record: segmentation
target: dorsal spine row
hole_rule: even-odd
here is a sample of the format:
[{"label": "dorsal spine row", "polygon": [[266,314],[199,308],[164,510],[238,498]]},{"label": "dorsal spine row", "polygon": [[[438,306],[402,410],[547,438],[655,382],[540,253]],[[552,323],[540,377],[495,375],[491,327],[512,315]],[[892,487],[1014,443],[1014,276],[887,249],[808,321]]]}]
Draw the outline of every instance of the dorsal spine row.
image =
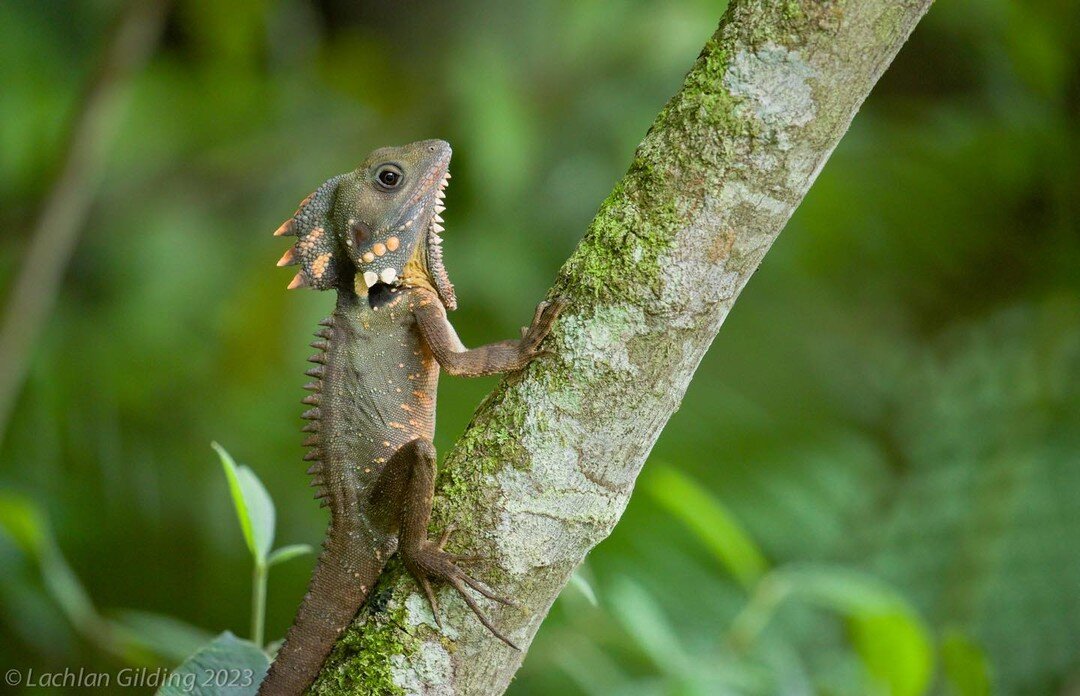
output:
[{"label": "dorsal spine row", "polygon": [[319,444],[320,406],[327,356],[333,334],[333,316],[320,320],[321,328],[315,333],[316,339],[310,345],[318,351],[308,359],[315,366],[305,371],[306,375],[314,379],[303,386],[312,393],[303,398],[301,402],[312,407],[301,415],[308,422],[301,430],[311,434],[303,441],[303,446],[310,448],[303,460],[313,462],[306,472],[312,476],[311,486],[316,488],[315,498],[320,500],[322,508],[329,505],[329,492],[325,485],[322,455]]}]

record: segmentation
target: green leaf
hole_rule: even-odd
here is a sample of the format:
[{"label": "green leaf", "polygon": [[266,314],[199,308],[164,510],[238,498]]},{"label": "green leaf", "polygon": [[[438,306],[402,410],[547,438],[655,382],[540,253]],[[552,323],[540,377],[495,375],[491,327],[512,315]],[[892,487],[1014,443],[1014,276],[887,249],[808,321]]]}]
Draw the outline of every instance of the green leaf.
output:
[{"label": "green leaf", "polygon": [[587,579],[584,578],[579,569],[572,574],[570,580],[569,584],[581,593],[592,606],[598,606],[598,601],[594,589]]},{"label": "green leaf", "polygon": [[48,524],[37,505],[20,495],[9,493],[0,493],[0,526],[20,548],[23,552],[35,558],[39,557],[49,538]]},{"label": "green leaf", "polygon": [[991,689],[990,662],[982,648],[961,631],[954,629],[947,629],[940,647],[945,675],[950,688],[950,692],[959,696],[989,696]]},{"label": "green leaf", "polygon": [[38,564],[43,582],[51,597],[60,606],[68,620],[84,635],[99,636],[101,621],[85,588],[56,545],[48,520],[35,502],[17,494],[0,494],[0,526],[26,554]]},{"label": "green leaf", "polygon": [[883,683],[891,696],[917,696],[927,692],[933,668],[933,652],[925,629],[913,612],[897,610],[891,613],[859,613],[849,618],[854,645],[869,673],[878,681]]},{"label": "green leaf", "polygon": [[925,693],[932,675],[933,653],[929,635],[919,616],[901,596],[884,583],[869,575],[841,568],[804,566],[779,569],[774,576],[775,581],[784,585],[792,597],[835,611],[848,619],[852,642],[867,672],[885,687],[889,696],[914,696]]},{"label": "green leaf", "polygon": [[127,632],[131,639],[138,642],[144,649],[148,650],[172,663],[181,661],[212,640],[212,634],[174,617],[140,610],[120,610],[115,613],[114,622]]},{"label": "green leaf", "polygon": [[61,607],[68,618],[84,635],[102,636],[101,619],[88,593],[78,577],[51,540],[40,554],[40,564],[43,581],[50,594]]},{"label": "green leaf", "polygon": [[268,556],[266,562],[268,566],[272,566],[312,552],[313,550],[311,546],[307,544],[296,544],[282,547],[275,550]]},{"label": "green leaf", "polygon": [[903,601],[896,592],[879,580],[866,574],[840,567],[805,565],[799,564],[777,569],[771,576],[772,581],[796,598],[847,616],[862,613],[890,613],[903,605]]},{"label": "green leaf", "polygon": [[226,475],[239,522],[248,548],[257,564],[265,564],[273,543],[275,520],[275,510],[269,495],[259,479],[249,467],[237,464],[225,449],[216,442],[212,442],[212,447],[217,451]]},{"label": "green leaf", "polygon": [[672,626],[654,597],[638,584],[627,577],[618,577],[610,588],[609,595],[615,608],[614,615],[629,633],[635,638],[638,645],[651,659],[655,665],[671,677],[683,678],[689,674],[692,668],[679,638],[679,632]]},{"label": "green leaf", "polygon": [[650,495],[671,514],[690,528],[712,553],[744,587],[751,588],[768,569],[768,563],[759,548],[725,506],[694,481],[680,472],[668,466],[656,466],[646,479],[645,486]]},{"label": "green leaf", "polygon": [[267,643],[264,648],[264,652],[273,659],[277,654],[284,642],[284,638],[280,638],[275,640],[274,640]]},{"label": "green leaf", "polygon": [[168,680],[156,693],[160,696],[189,696],[194,693],[204,696],[243,696],[256,693],[269,665],[269,658],[254,643],[241,639],[226,631],[192,655],[170,674]]}]

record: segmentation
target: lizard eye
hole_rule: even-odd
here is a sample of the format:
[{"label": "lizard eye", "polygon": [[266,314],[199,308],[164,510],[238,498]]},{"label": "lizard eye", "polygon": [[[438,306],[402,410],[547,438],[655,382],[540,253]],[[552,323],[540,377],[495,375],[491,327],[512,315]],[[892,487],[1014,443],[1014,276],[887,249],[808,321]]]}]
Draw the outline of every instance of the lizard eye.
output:
[{"label": "lizard eye", "polygon": [[403,179],[403,175],[397,168],[389,166],[385,166],[377,172],[376,177],[377,181],[384,187],[389,189],[397,187]]}]

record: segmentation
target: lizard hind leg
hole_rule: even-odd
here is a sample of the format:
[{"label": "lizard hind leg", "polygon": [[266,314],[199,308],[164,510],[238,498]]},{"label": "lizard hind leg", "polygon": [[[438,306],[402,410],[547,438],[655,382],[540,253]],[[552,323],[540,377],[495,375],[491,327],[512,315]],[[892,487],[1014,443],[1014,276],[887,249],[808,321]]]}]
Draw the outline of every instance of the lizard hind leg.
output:
[{"label": "lizard hind leg", "polygon": [[436,454],[433,445],[425,439],[417,438],[400,449],[386,466],[406,464],[407,475],[398,474],[404,481],[402,497],[398,551],[407,569],[415,578],[428,599],[437,623],[441,627],[438,604],[430,581],[446,582],[456,589],[481,623],[498,638],[515,649],[520,649],[493,625],[466,589],[470,588],[488,599],[507,605],[515,605],[512,601],[499,596],[461,569],[458,564],[478,560],[478,556],[454,554],[442,549],[453,529],[448,527],[436,541],[427,537],[433,501],[436,465]]}]

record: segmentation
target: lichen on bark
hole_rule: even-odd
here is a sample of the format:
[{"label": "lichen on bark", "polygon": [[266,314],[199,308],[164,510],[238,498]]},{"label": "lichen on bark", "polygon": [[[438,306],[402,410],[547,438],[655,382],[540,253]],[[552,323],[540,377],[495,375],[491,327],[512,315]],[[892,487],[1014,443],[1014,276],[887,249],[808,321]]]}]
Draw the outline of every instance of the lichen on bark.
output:
[{"label": "lichen on bark", "polygon": [[[519,606],[505,607],[481,600],[490,617],[517,643],[526,649],[555,598],[588,551],[610,533],[624,510],[640,468],[736,298],[820,170],[864,98],[930,4],[932,0],[735,0],[690,70],[680,91],[668,102],[638,148],[628,172],[600,207],[582,242],[558,274],[552,292],[567,296],[571,303],[545,344],[553,353],[506,379],[480,407],[470,426],[441,466],[432,533],[453,521],[459,530],[450,548],[486,555],[491,561],[470,568],[501,594],[515,598]],[[379,599],[363,610],[328,661],[314,691],[321,694],[364,693],[497,694],[503,691],[524,657],[489,634],[450,589],[439,590],[444,630],[436,630],[412,581],[395,566],[380,581]]]}]

